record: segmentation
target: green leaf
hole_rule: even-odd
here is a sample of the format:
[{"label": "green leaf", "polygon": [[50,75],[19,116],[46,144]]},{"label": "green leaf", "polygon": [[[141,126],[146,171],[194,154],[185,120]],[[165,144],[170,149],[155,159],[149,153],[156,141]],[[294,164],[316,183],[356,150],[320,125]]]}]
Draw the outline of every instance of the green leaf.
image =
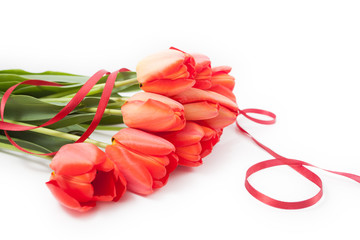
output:
[{"label": "green leaf", "polygon": [[[16,142],[16,143],[22,147],[27,149],[30,150],[37,151],[45,153],[49,153],[52,151],[44,147],[34,143],[31,141],[23,140],[15,138],[12,139]],[[0,142],[8,144],[11,144],[5,136],[0,134]]]},{"label": "green leaf", "polygon": [[73,124],[75,125],[70,125],[65,127],[54,129],[61,132],[62,132],[71,134],[79,136],[81,136],[86,130],[87,129],[77,124]]},{"label": "green leaf", "polygon": [[51,152],[53,152],[57,151],[64,145],[71,143],[73,143],[73,141],[57,137],[42,134],[34,132],[29,131],[15,132],[15,131],[10,133],[10,136],[24,141],[26,142],[30,142],[41,147],[46,149]]},{"label": "green leaf", "polygon": [[33,96],[39,98],[44,97],[49,95],[74,89],[74,91],[78,91],[78,89],[80,89],[83,84],[74,84],[72,85],[67,85],[59,87],[53,86],[41,86],[25,85],[21,85],[13,91],[13,94],[20,95],[26,95]]},{"label": "green leaf", "polygon": [[[94,118],[95,113],[83,113],[79,114],[72,114],[67,116],[63,119],[51,125],[47,126],[47,128],[55,129],[62,128],[78,124],[84,123],[90,121]],[[33,125],[40,125],[45,121],[29,121],[31,122],[26,122]]]},{"label": "green leaf", "polygon": [[[106,115],[104,115],[101,120],[99,125],[112,125],[119,124],[123,123],[123,119],[122,116]],[[88,124],[90,123],[89,121]]]},{"label": "green leaf", "polygon": [[[36,98],[30,96],[20,95],[13,95],[8,99],[5,110],[5,118],[12,120],[23,122],[21,121],[32,121],[44,119],[49,119],[56,115],[63,107],[57,105],[48,103],[41,101]],[[0,98],[2,95],[0,92]]]},{"label": "green leaf", "polygon": [[53,71],[47,71],[40,73],[34,73],[30,72],[20,69],[8,69],[6,70],[0,70],[0,74],[7,74],[24,75],[56,75],[73,76],[80,76],[82,75],[77,75],[68,73]]}]

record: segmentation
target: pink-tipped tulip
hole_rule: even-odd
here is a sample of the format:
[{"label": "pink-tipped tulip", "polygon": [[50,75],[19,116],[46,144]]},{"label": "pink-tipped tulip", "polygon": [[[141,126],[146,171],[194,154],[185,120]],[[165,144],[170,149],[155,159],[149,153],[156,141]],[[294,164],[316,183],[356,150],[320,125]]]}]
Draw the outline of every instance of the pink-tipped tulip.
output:
[{"label": "pink-tipped tulip", "polygon": [[193,76],[195,63],[192,56],[184,52],[173,49],[169,49],[149,56],[140,61],[136,67],[137,77],[142,89],[147,92],[151,92],[169,96],[175,95],[193,86],[195,83]]}]

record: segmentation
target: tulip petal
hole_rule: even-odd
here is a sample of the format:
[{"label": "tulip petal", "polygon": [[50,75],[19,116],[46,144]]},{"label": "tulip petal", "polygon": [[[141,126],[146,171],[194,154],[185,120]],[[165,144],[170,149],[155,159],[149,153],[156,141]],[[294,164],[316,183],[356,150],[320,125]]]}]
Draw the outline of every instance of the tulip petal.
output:
[{"label": "tulip petal", "polygon": [[229,66],[216,66],[218,67],[213,67],[212,70],[213,74],[220,73],[227,73],[227,74],[233,69]]},{"label": "tulip petal", "polygon": [[185,79],[168,80],[164,79],[160,79],[145,83],[141,85],[141,89],[147,92],[149,92],[161,94],[167,96],[172,96],[180,93],[191,88],[195,83],[195,79],[183,78]]},{"label": "tulip petal", "polygon": [[127,157],[138,164],[143,166],[148,170],[151,175],[153,179],[159,179],[165,176],[166,174],[166,170],[165,166],[155,159],[150,155],[143,155],[124,148],[123,152],[126,152]]},{"label": "tulip petal", "polygon": [[116,195],[116,191],[114,179],[114,175],[113,170],[109,172],[97,171],[96,177],[92,183],[92,185],[94,189],[93,200],[98,201],[112,201]]},{"label": "tulip petal", "polygon": [[138,128],[144,130],[157,132],[166,131],[171,131],[178,130],[183,128],[185,124],[185,119],[182,115],[178,115],[167,105],[159,101],[151,99],[146,100],[148,101],[134,101],[125,103],[122,107],[122,111],[124,123],[128,126],[134,128]]},{"label": "tulip petal", "polygon": [[169,163],[170,164],[166,165],[167,173],[169,174],[175,170],[178,165],[178,160],[179,162],[178,156],[174,153],[172,153],[168,155]]},{"label": "tulip petal", "polygon": [[159,135],[168,140],[172,143],[177,147],[180,147],[189,145],[197,143],[203,138],[204,134],[203,128],[199,125],[193,122],[187,122],[185,128],[179,131],[172,133],[170,133]]},{"label": "tulip petal", "polygon": [[200,143],[196,143],[188,146],[181,147],[177,147],[175,153],[180,157],[185,159],[189,161],[198,161],[200,158],[199,154],[200,155],[202,149]]},{"label": "tulip petal", "polygon": [[170,98],[159,94],[148,92],[139,92],[135,94],[128,99],[127,102],[129,102],[137,100],[144,101],[144,102],[150,99],[156,100],[161,102],[164,103],[169,106],[175,111],[180,111],[184,109],[182,104]]},{"label": "tulip petal", "polygon": [[91,201],[92,202],[81,203],[74,198],[67,194],[64,190],[60,188],[56,181],[52,180],[51,180],[46,183],[46,184],[49,189],[55,197],[60,203],[66,207],[80,212],[84,212],[89,210],[96,205],[96,203]]},{"label": "tulip petal", "polygon": [[213,86],[212,86],[209,90],[220,94],[228,98],[234,102],[236,103],[236,97],[230,89],[224,86],[220,85],[215,85]]},{"label": "tulip petal", "polygon": [[185,58],[185,54],[182,52],[170,49],[163,51],[151,55],[141,60],[138,64],[136,68],[137,76],[139,82],[142,83],[151,81],[155,79],[162,79],[167,78],[167,76],[171,75],[180,71],[184,65]]},{"label": "tulip petal", "polygon": [[222,129],[227,126],[235,122],[237,115],[233,112],[229,110],[226,108],[220,106],[219,113],[220,114],[216,117],[215,118],[201,121],[201,123],[214,129]]},{"label": "tulip petal", "polygon": [[106,160],[101,164],[97,166],[96,165],[96,169],[104,172],[108,172],[114,169],[115,165],[114,164],[110,159],[106,157]]},{"label": "tulip petal", "polygon": [[178,165],[178,156],[174,153],[170,153],[168,157],[169,163],[166,167],[166,174],[163,178],[159,179],[154,179],[153,188],[159,188],[165,186],[168,180],[169,176],[170,173],[173,172]]},{"label": "tulip petal", "polygon": [[160,137],[140,130],[130,128],[126,128],[121,130],[112,137],[118,143],[128,148],[145,154],[154,155],[167,155],[175,150],[174,145],[168,141]]},{"label": "tulip petal", "polygon": [[202,102],[199,102],[184,104],[185,116],[186,120],[193,121],[199,120],[210,119],[216,117],[218,114],[219,105],[217,104],[211,103],[204,101],[200,101]]},{"label": "tulip petal", "polygon": [[116,191],[116,195],[113,200],[115,202],[119,200],[123,195],[126,191],[127,187],[127,183],[125,178],[119,171],[116,166],[116,169],[114,171],[114,178]]},{"label": "tulip petal", "polygon": [[211,77],[212,74],[211,65],[210,59],[206,56],[201,54],[191,54],[194,58],[195,62],[195,75],[194,77],[196,81],[195,85],[192,87],[197,88],[204,89],[208,89],[212,86]]},{"label": "tulip petal", "polygon": [[203,162],[201,158],[197,161],[189,161],[180,157],[179,158],[179,165],[189,167],[196,167],[202,165]]},{"label": "tulip petal", "polygon": [[237,112],[238,109],[237,104],[228,98],[222,95],[215,92],[209,91],[204,90],[195,88],[192,88],[177,95],[172,97],[175,100],[183,104],[184,105],[185,104],[197,102],[206,101],[217,104],[221,105],[235,112]]},{"label": "tulip petal", "polygon": [[94,168],[94,165],[100,164],[106,160],[106,156],[104,152],[94,145],[89,143],[76,143],[72,144],[68,144],[61,147],[58,152],[54,157],[49,166],[58,174],[65,175],[80,175],[90,171]]},{"label": "tulip petal", "polygon": [[75,199],[80,202],[86,202],[92,200],[94,192],[94,188],[90,182],[84,182],[76,181],[77,179],[70,176],[62,175],[55,175],[55,179],[58,185],[61,189]]},{"label": "tulip petal", "polygon": [[106,147],[106,153],[111,160],[114,161],[119,170],[124,176],[127,181],[127,188],[131,191],[140,194],[145,195],[149,194],[153,192],[152,185],[153,187],[153,182],[152,177],[147,169],[142,165],[135,161],[133,161],[129,155],[129,151],[122,147],[114,145],[112,146],[110,145]]},{"label": "tulip petal", "polygon": [[217,85],[221,85],[229,89],[229,90],[233,90],[235,85],[235,78],[232,76],[225,73],[219,73],[217,74],[213,74],[213,76],[211,78],[211,82],[213,86]]}]

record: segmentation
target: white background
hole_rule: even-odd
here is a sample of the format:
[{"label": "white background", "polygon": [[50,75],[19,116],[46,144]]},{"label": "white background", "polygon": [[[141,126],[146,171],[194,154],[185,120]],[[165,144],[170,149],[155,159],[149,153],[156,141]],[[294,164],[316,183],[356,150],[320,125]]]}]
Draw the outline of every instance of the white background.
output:
[{"label": "white background", "polygon": [[[124,67],[135,69],[137,62],[147,55],[173,46],[186,51],[206,54],[212,59],[213,65],[229,65],[233,67],[232,75],[236,77],[235,92],[240,108],[257,107],[275,112],[278,117],[277,125],[262,126],[240,119],[241,124],[258,139],[282,155],[303,160],[328,169],[360,174],[359,136],[360,132],[360,98],[359,93],[360,67],[360,1],[337,0],[267,1],[187,1],[105,1],[10,1],[0,2],[0,69],[20,68],[33,72],[51,70],[90,75],[103,68],[111,71]],[[358,239],[358,222],[360,211],[360,184],[316,169],[324,183],[324,198],[316,205],[307,209],[290,211],[272,208],[252,198],[243,185],[246,170],[255,163],[271,157],[236,130],[234,124],[226,129],[221,141],[200,167],[194,169],[180,168],[171,176],[168,185],[148,197],[142,197],[128,192],[119,203],[99,204],[93,211],[83,214],[73,213],[60,206],[45,186],[51,172],[46,161],[40,158],[0,150],[0,239],[7,239],[111,239],[243,239],[326,239],[330,237],[345,239]],[[263,192],[282,200],[301,200],[315,194],[318,189],[286,166],[258,172],[250,181]],[[111,132],[94,134],[97,139],[110,142]]]}]

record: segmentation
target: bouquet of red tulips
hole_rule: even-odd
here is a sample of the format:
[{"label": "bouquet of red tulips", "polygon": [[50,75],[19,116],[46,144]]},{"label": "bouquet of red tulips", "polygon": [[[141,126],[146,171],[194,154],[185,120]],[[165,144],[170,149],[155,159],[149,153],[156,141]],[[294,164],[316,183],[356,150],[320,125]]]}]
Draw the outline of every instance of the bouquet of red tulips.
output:
[{"label": "bouquet of red tulips", "polygon": [[[234,122],[239,112],[233,92],[235,78],[229,75],[231,68],[227,66],[212,67],[209,58],[201,54],[191,54],[172,48],[147,57],[139,62],[135,73],[125,68],[111,73],[101,70],[91,77],[56,72],[31,73],[20,70],[0,70],[1,117],[0,128],[0,147],[35,154],[51,160],[50,166],[53,171],[46,185],[63,206],[79,211],[86,211],[94,207],[97,201],[118,201],[127,190],[137,194],[146,195],[165,185],[171,172],[179,165],[193,167],[201,165],[204,157],[208,155],[219,140],[224,128]],[[88,138],[95,129],[119,131],[111,138],[111,145]],[[135,92],[131,97],[125,97],[123,92]]]}]

